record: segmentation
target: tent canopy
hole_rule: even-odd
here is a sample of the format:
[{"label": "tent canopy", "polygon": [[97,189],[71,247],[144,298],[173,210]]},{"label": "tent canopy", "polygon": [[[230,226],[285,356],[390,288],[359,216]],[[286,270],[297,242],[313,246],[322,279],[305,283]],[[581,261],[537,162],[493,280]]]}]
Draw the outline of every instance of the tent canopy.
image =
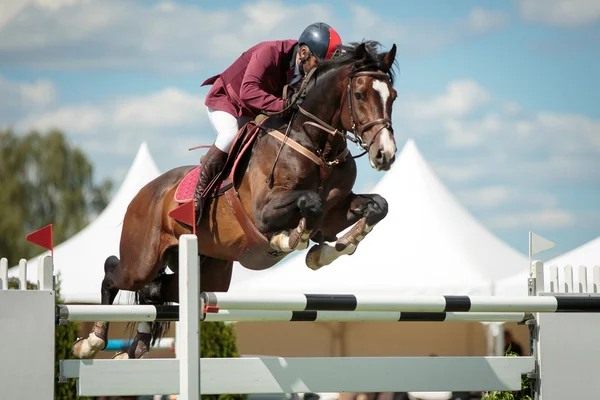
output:
[{"label": "tent canopy", "polygon": [[331,264],[316,271],[310,270],[305,264],[306,250],[271,269],[252,273],[254,277],[232,285],[230,291],[284,291],[357,292],[386,290],[408,294],[490,294],[493,282],[509,276],[528,266],[526,257],[500,240],[476,220],[450,193],[421,155],[414,141],[408,140],[391,170],[385,175],[372,191],[381,195],[387,200],[389,208],[387,217],[377,225],[360,244],[353,255],[340,257]]},{"label": "tent canopy", "polygon": [[[54,248],[54,266],[55,274],[60,274],[61,284],[61,295],[66,303],[100,303],[100,288],[104,273],[104,262],[108,256],[113,255],[119,256],[119,244],[121,233],[121,226],[128,204],[143,186],[161,174],[149,151],[147,144],[143,142],[140,147],[134,160],[122,184],[108,206],[94,221],[72,237]],[[37,257],[28,261],[28,268],[27,279],[34,282],[37,280]],[[18,267],[9,269],[9,276],[18,277]],[[49,255],[49,252],[43,252],[42,256]]]}]

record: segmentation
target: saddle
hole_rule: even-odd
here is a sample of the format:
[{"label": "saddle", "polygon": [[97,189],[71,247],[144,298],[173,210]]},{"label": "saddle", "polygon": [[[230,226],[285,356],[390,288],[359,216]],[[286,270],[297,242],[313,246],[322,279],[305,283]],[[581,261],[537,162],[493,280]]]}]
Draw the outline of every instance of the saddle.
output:
[{"label": "saddle", "polygon": [[[262,124],[269,118],[260,114],[256,119],[245,124],[238,132],[232,144],[223,168],[207,186],[203,196],[213,198],[224,195],[233,213],[244,232],[245,237],[238,255],[238,260],[244,267],[255,270],[260,270],[269,268],[285,257],[287,253],[281,254],[277,253],[270,247],[269,240],[257,229],[244,209],[240,200],[237,188],[246,167],[254,144],[262,128]],[[192,200],[200,168],[199,166],[189,171],[180,182],[175,192],[174,199],[179,205]]]}]

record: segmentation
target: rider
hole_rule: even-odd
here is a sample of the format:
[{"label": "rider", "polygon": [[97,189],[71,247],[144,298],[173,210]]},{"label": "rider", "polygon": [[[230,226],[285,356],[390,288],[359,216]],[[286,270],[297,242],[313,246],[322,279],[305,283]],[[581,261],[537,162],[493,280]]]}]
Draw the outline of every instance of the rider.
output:
[{"label": "rider", "polygon": [[194,197],[197,219],[198,224],[203,203],[201,196],[203,191],[224,165],[232,142],[242,126],[262,112],[280,112],[290,100],[285,101],[281,99],[284,86],[294,84],[321,61],[330,59],[341,42],[339,34],[326,23],[320,22],[308,25],[297,40],[281,40],[261,42],[246,51],[229,67],[225,71],[206,80],[201,86],[213,84],[205,100],[209,119],[217,134],[217,138],[202,160]]}]

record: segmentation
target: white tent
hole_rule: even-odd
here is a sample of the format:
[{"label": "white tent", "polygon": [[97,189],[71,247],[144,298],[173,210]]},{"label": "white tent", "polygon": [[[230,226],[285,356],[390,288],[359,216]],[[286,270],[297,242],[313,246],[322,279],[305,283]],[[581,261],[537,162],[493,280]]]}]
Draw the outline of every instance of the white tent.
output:
[{"label": "white tent", "polygon": [[[550,290],[549,282],[550,276],[550,266],[557,266],[559,279],[559,282],[564,282],[564,267],[570,265],[573,270],[573,283],[579,282],[579,266],[587,266],[587,279],[589,286],[593,280],[592,267],[600,265],[600,236],[570,251],[544,262],[544,286],[546,291]],[[508,296],[521,295],[525,296],[528,292],[527,281],[529,274],[529,266],[521,271],[497,283],[497,295]],[[535,255],[532,259],[536,259]]]},{"label": "white tent", "polygon": [[492,294],[492,283],[522,270],[528,265],[527,258],[500,240],[474,219],[468,212],[450,193],[421,155],[413,140],[408,140],[391,170],[385,175],[372,191],[381,195],[388,201],[389,213],[361,243],[353,255],[342,257],[317,271],[312,271],[305,265],[304,252],[275,268],[254,274],[255,278],[233,285],[230,290],[241,291],[249,290],[342,292],[377,291],[388,290],[406,294],[456,294],[485,295]]},{"label": "white tent", "polygon": [[[54,248],[54,262],[55,274],[61,273],[61,295],[66,303],[100,303],[100,289],[102,280],[104,276],[104,261],[108,256],[113,255],[119,256],[119,244],[121,233],[121,226],[126,209],[129,203],[142,187],[153,179],[161,175],[148,149],[147,144],[143,143],[140,147],[134,161],[118,191],[105,210],[89,225],[69,239]],[[37,261],[38,257],[28,261],[27,280],[35,282],[37,279]],[[9,270],[9,276],[18,277],[18,266]],[[41,254],[48,255],[49,251]],[[123,294],[118,297],[123,298]]]}]

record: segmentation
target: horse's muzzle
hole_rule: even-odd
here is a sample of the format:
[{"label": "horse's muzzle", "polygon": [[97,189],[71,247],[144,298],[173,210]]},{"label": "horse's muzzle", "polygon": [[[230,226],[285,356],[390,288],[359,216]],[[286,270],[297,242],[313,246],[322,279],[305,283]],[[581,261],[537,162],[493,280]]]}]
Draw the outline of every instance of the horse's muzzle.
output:
[{"label": "horse's muzzle", "polygon": [[374,144],[369,155],[372,167],[378,171],[386,171],[390,169],[395,160],[396,147],[395,140],[388,129],[384,129],[380,136],[378,141]]}]

